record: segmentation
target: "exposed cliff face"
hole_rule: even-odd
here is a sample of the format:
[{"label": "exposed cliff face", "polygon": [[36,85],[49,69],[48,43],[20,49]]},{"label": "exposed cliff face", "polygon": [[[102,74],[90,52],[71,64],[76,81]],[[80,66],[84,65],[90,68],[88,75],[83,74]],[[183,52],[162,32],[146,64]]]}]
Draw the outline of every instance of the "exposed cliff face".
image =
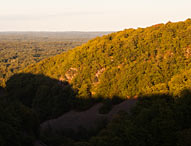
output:
[{"label": "exposed cliff face", "polygon": [[95,75],[94,81],[93,82],[94,86],[98,85],[99,83],[99,78],[101,74],[105,71],[105,68],[101,68],[103,69],[98,70]]},{"label": "exposed cliff face", "polygon": [[64,81],[71,82],[73,78],[77,75],[78,71],[78,69],[77,68],[73,68],[71,67],[66,73],[59,78],[59,81]]},{"label": "exposed cliff face", "polygon": [[72,81],[72,80],[77,74],[77,70],[78,72],[77,68],[70,68],[65,74],[65,76],[66,80],[71,81]]},{"label": "exposed cliff face", "polygon": [[184,49],[184,55],[187,59],[191,58],[191,47],[188,47]]}]

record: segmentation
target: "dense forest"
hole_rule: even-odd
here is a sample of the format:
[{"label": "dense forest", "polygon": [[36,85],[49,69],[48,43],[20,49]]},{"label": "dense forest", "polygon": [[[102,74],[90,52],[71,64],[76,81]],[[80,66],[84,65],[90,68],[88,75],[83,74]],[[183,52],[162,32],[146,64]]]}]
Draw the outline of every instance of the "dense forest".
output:
[{"label": "dense forest", "polygon": [[[120,107],[118,112],[113,115],[112,119],[103,119],[99,121],[94,121],[96,126],[90,129],[83,127],[77,127],[77,131],[70,128],[63,129],[57,125],[60,130],[56,131],[49,121],[45,121],[48,119],[54,119],[71,110],[75,110],[77,113],[84,114],[82,117],[73,116],[73,119],[69,118],[69,123],[76,122],[80,122],[79,118],[83,118],[86,124],[90,124],[91,118],[84,113],[92,106],[100,103],[104,103],[99,108],[98,115],[102,116],[110,114],[112,109],[125,101],[120,99],[120,97],[113,97],[113,99],[100,99],[94,100],[80,99],[76,98],[76,93],[69,84],[65,83],[60,86],[59,81],[42,75],[24,74],[16,74],[7,81],[7,85],[4,92],[0,99],[0,142],[1,146],[41,146],[45,145],[50,146],[113,146],[143,146],[162,146],[189,146],[191,143],[190,139],[191,137],[191,90],[183,90],[178,98],[167,94],[155,94],[147,96],[140,96],[133,105],[128,112],[120,111]],[[42,128],[44,122],[48,124],[44,131]],[[125,100],[131,104],[131,99]],[[94,114],[90,117],[96,116],[98,114]],[[125,108],[129,108],[128,104]]]},{"label": "dense forest", "polygon": [[40,60],[54,56],[70,49],[80,45],[88,41],[88,40],[97,36],[100,36],[104,34],[107,34],[109,32],[53,32],[4,32],[0,32],[0,86],[5,86],[5,83],[7,79],[18,71],[22,69],[31,64],[33,64],[39,62]]},{"label": "dense forest", "polygon": [[145,28],[129,29],[94,39],[83,45],[60,55],[44,60],[37,64],[32,65],[23,70],[24,73],[44,74],[45,75],[58,80],[67,81],[71,84],[74,89],[78,90],[78,97],[88,97],[105,96],[110,98],[116,95],[125,98],[130,98],[142,95],[163,93],[167,93],[179,96],[180,92],[186,88],[190,88],[191,81],[190,77],[191,69],[191,20],[189,19],[184,22],[160,24]]},{"label": "dense forest", "polygon": [[[55,56],[44,59],[37,63],[30,65],[16,73],[6,80],[5,86],[0,88],[0,145],[3,146],[64,146],[168,146],[191,146],[191,80],[191,18],[183,22],[160,24],[145,28],[132,29],[128,29],[93,39],[82,45]],[[49,41],[43,45],[49,45]]]}]

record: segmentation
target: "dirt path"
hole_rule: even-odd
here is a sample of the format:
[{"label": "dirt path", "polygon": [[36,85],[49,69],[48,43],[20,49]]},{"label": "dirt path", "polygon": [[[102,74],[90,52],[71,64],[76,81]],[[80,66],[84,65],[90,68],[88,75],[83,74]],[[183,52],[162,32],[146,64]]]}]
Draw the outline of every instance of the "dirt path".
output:
[{"label": "dirt path", "polygon": [[71,111],[67,113],[66,113],[58,118],[47,121],[41,124],[41,132],[43,132],[47,130],[51,130],[53,132],[60,132],[69,129],[76,131],[81,127],[88,129],[92,128],[96,128],[98,122],[100,122],[107,119],[107,120],[111,120],[115,114],[116,115],[120,110],[128,112],[135,106],[137,100],[133,99],[129,99],[131,100],[127,100],[119,104],[114,106],[111,111],[107,114],[99,114],[99,111],[100,107],[104,104],[100,103],[98,104],[89,109],[89,110],[81,112]]}]

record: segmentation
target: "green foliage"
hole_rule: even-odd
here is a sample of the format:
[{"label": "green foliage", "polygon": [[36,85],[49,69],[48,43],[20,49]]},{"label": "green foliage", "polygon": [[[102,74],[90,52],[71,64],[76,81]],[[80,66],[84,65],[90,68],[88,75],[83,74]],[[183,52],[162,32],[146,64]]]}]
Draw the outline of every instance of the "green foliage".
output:
[{"label": "green foliage", "polygon": [[191,89],[191,70],[185,70],[185,71],[180,73],[180,74],[177,75],[172,78],[171,79],[169,83],[170,91],[172,94],[180,96],[181,91],[185,90],[186,89]]},{"label": "green foliage", "polygon": [[106,128],[101,131],[97,136],[93,137],[89,140],[89,144],[93,146],[107,146],[111,145],[118,146],[127,146],[125,145],[134,146],[162,146],[160,145],[167,146],[188,146],[190,143],[190,129],[191,125],[189,124],[191,119],[190,115],[191,115],[190,105],[191,97],[191,91],[184,91],[184,92],[179,99],[175,99],[168,95],[154,95],[140,98],[136,106],[132,111],[131,115],[122,112],[111,121]]},{"label": "green foliage", "polygon": [[[139,95],[144,95],[158,93],[171,93],[177,96],[184,88],[188,88],[190,81],[182,81],[180,85],[176,84],[184,71],[188,76],[191,65],[191,20],[189,19],[183,22],[162,24],[160,24],[145,28],[133,29],[129,29],[101,37],[96,38],[81,46],[67,52],[42,61],[35,65],[27,66],[22,72],[28,73],[43,74],[52,78],[58,79],[61,77],[65,77],[64,79],[72,84],[72,87],[79,91],[79,97],[86,97],[99,96],[111,98],[115,95],[117,95],[123,98],[131,98],[136,97]],[[75,73],[67,75],[72,69],[77,71]]]},{"label": "green foliage", "polygon": [[28,108],[19,103],[15,102],[6,102],[1,99],[0,104],[0,142],[1,146],[13,146],[11,145],[18,146],[24,146],[29,145],[27,146],[32,146],[34,141],[35,140],[38,133],[39,122],[34,112]]},{"label": "green foliage", "polygon": [[[84,139],[81,135],[86,135],[86,131],[83,129],[83,134],[79,134],[78,138],[73,139],[74,141],[69,144],[67,140],[62,142],[60,140],[66,138],[62,138],[59,140],[54,139],[51,143],[47,143],[48,146],[55,143],[58,145],[75,145],[107,146],[127,146],[125,145],[134,146],[170,146],[189,146],[190,144],[191,132],[190,134],[191,124],[190,126],[191,118],[191,90],[185,90],[180,94],[180,98],[174,98],[173,96],[162,94],[158,94],[147,96],[143,96],[138,99],[136,106],[132,109],[131,113],[127,113],[122,111],[117,114],[110,122],[97,133],[90,137]],[[59,135],[56,137],[59,138]]]},{"label": "green foliage", "polygon": [[6,87],[5,83],[9,77],[16,73],[20,70],[31,64],[34,64],[44,59],[49,57],[54,56],[82,44],[89,40],[89,39],[106,33],[107,35],[107,32],[96,32],[98,33],[89,32],[85,33],[71,32],[54,33],[54,32],[50,33],[46,32],[33,32],[13,33],[15,32],[8,33],[0,32],[0,86]]},{"label": "green foliage", "polygon": [[[146,28],[130,29],[97,38],[81,46],[62,54],[43,60],[36,64],[32,64],[10,78],[6,83],[6,87],[0,95],[0,143],[2,146],[13,145],[17,146],[32,145],[38,135],[39,121],[42,122],[46,120],[56,118],[66,112],[73,109],[84,110],[90,107],[98,101],[106,102],[100,110],[102,114],[107,113],[111,110],[113,105],[119,103],[123,99],[139,97],[136,107],[129,113],[122,112],[116,115],[106,126],[101,126],[103,130],[98,130],[91,133],[82,128],[79,132],[79,136],[73,133],[56,133],[52,135],[49,133],[40,139],[49,146],[57,146],[61,145],[78,146],[82,145],[91,146],[174,146],[183,146],[190,145],[191,113],[191,95],[190,90],[191,80],[191,20],[189,19],[184,22],[161,24]],[[8,60],[4,58],[3,62],[9,67]],[[5,74],[0,72],[0,78],[5,78]],[[39,57],[40,53],[35,53],[33,57]],[[0,80],[1,84],[5,84],[5,80]],[[2,67],[3,72],[6,72],[6,67]],[[6,76],[11,76],[8,71]],[[12,59],[18,58],[14,55]],[[121,99],[113,98],[117,96]],[[72,136],[66,136],[67,134]]]},{"label": "green foliage", "polygon": [[54,79],[51,79],[42,75],[24,74],[16,74],[10,78],[7,82],[6,87],[6,89],[8,93],[7,98],[11,101],[18,101],[27,106],[33,109],[37,114],[40,120],[41,121],[42,121],[56,117],[71,109],[75,94],[73,90],[71,89],[70,85],[65,83],[65,84],[58,81]]},{"label": "green foliage", "polygon": [[99,109],[99,113],[102,114],[108,114],[110,112],[114,105],[121,103],[123,101],[120,97],[116,96],[114,96],[110,99],[106,98],[104,99],[102,96],[102,100],[101,100],[103,104],[103,106]]}]

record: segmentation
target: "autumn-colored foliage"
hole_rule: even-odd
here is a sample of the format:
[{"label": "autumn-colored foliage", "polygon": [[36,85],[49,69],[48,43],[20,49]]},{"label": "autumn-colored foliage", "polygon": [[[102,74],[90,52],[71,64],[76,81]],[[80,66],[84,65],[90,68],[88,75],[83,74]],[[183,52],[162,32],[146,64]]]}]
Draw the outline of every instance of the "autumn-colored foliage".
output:
[{"label": "autumn-colored foliage", "polygon": [[[43,74],[52,78],[58,79],[65,76],[65,80],[70,82],[75,89],[79,91],[79,97],[86,96],[90,97],[103,96],[111,98],[116,95],[117,95],[123,98],[131,98],[142,95],[157,93],[169,93],[178,96],[181,90],[185,88],[190,88],[189,83],[190,83],[189,74],[191,67],[190,47],[191,45],[191,20],[189,19],[183,22],[162,24],[145,28],[129,29],[96,38],[81,46],[60,55],[44,60],[37,64],[32,65],[24,69],[22,72],[26,73]],[[184,81],[178,81],[182,79],[182,73],[186,76]],[[75,69],[75,73],[70,71],[71,69]],[[67,80],[67,76],[73,77]]]}]

